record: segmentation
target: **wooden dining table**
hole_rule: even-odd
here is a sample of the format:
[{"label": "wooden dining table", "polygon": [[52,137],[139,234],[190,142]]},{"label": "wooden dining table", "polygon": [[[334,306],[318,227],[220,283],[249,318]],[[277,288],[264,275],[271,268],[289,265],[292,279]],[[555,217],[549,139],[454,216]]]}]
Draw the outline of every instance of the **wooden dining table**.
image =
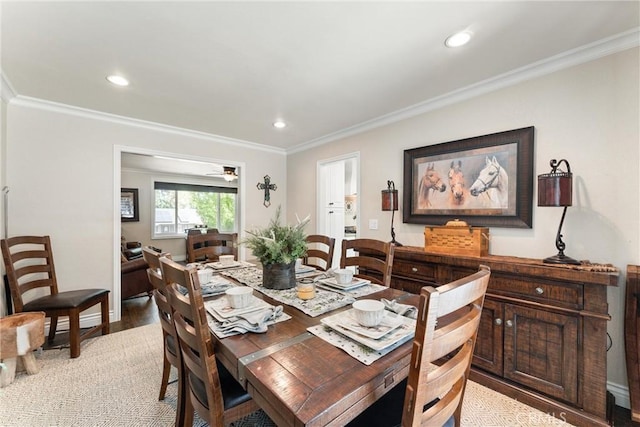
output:
[{"label": "wooden dining table", "polygon": [[[291,319],[270,325],[266,333],[248,333],[220,339],[213,333],[216,356],[243,386],[257,403],[278,426],[342,426],[354,418],[401,381],[408,376],[412,345],[410,340],[369,365],[365,365],[344,351],[307,331],[308,327],[319,325],[322,318],[351,308],[347,306],[316,317],[309,316],[295,308],[278,302],[258,292],[253,294],[273,305],[282,305]],[[417,306],[419,296],[399,290],[388,288],[362,298],[379,300],[383,298]]]}]

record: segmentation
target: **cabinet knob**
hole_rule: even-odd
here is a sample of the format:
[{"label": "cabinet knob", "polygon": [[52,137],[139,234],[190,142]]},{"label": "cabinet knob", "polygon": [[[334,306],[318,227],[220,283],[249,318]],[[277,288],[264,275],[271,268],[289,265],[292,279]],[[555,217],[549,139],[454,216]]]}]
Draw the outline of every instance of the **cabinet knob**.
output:
[{"label": "cabinet knob", "polygon": [[334,205],[334,202],[329,202],[329,205],[332,206]]},{"label": "cabinet knob", "polygon": [[412,272],[418,272],[418,268],[414,267],[411,268]]},{"label": "cabinet knob", "polygon": [[498,325],[502,325],[502,320],[501,318],[497,318],[496,320],[495,318],[495,324]]},{"label": "cabinet knob", "polygon": [[330,211],[327,213],[332,214],[334,213],[334,211]]},{"label": "cabinet knob", "polygon": [[540,287],[536,287],[536,289],[535,290],[538,295],[542,295],[544,293],[544,289]]},{"label": "cabinet knob", "polygon": [[506,326],[510,328],[513,327],[513,322],[511,320],[507,320],[506,322]]}]

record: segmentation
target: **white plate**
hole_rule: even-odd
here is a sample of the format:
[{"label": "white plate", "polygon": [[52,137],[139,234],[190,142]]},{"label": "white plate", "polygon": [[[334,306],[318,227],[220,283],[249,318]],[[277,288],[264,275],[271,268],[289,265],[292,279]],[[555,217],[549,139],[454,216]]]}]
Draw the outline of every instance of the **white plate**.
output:
[{"label": "white plate", "polygon": [[376,327],[366,327],[358,323],[354,309],[350,309],[337,319],[337,323],[342,327],[350,330],[364,336],[374,339],[379,339],[396,328],[403,324],[402,317],[385,309],[382,321]]},{"label": "white plate", "polygon": [[334,315],[321,319],[321,323],[360,344],[377,351],[381,351],[400,342],[405,342],[413,338],[415,333],[416,321],[405,317],[399,316],[403,323],[378,339],[375,339],[364,336],[350,330],[341,325],[341,318],[347,312],[341,312]]},{"label": "white plate", "polygon": [[331,278],[321,279],[318,281],[328,286],[341,290],[346,290],[346,291],[360,287],[371,283],[370,280],[363,279],[354,277],[350,283],[346,284],[338,284],[335,278]]},{"label": "white plate", "polygon": [[210,267],[217,270],[220,269],[235,268],[243,265],[243,263],[239,261],[233,261],[233,263],[225,264],[221,262],[213,262],[205,264],[206,267]]},{"label": "white plate", "polygon": [[314,267],[310,266],[304,266],[304,265],[299,268],[296,268],[295,270],[295,274],[302,274],[312,272],[316,270]]},{"label": "white plate", "polygon": [[208,307],[212,307],[214,317],[219,317],[223,319],[227,319],[232,317],[262,309],[269,304],[258,298],[254,296],[249,306],[242,308],[232,308],[229,303],[226,297],[216,300],[217,304],[213,304]]}]

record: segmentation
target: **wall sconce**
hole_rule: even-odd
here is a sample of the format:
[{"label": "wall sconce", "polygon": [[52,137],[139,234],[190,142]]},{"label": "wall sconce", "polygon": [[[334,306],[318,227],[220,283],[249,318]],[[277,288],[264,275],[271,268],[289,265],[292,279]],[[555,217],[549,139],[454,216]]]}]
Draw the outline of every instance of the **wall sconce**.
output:
[{"label": "wall sconce", "polygon": [[[546,258],[542,262],[557,264],[580,264],[580,262],[567,256],[564,254],[565,244],[562,240],[562,236],[561,231],[567,208],[572,205],[572,175],[569,164],[564,158],[559,161],[552,159],[550,165],[552,169],[550,173],[544,174],[538,176],[538,206],[564,206],[563,212],[556,236],[556,247],[559,251],[557,255]],[[567,172],[563,172],[559,168],[562,162],[566,164]]]},{"label": "wall sconce", "polygon": [[382,201],[382,211],[392,211],[391,224],[391,236],[392,238],[391,243],[397,246],[403,246],[395,240],[394,221],[394,214],[398,209],[398,192],[395,188],[394,182],[390,180],[387,181],[388,188],[381,191]]}]

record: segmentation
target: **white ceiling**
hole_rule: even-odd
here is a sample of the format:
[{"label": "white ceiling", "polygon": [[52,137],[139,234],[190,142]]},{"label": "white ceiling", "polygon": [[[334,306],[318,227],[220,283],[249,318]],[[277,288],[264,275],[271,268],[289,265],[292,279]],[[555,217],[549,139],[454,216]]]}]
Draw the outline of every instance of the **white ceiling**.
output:
[{"label": "white ceiling", "polygon": [[[633,29],[637,30],[640,20],[639,1],[416,2],[82,2],[1,2],[1,66],[5,78],[19,98],[30,97],[286,149],[327,141],[339,134],[390,115],[546,59]],[[445,37],[465,28],[475,35],[469,44],[456,50],[444,47]],[[119,72],[131,81],[130,87],[118,88],[106,83],[105,75]],[[274,129],[271,122],[280,118],[290,124],[283,130]]]}]

